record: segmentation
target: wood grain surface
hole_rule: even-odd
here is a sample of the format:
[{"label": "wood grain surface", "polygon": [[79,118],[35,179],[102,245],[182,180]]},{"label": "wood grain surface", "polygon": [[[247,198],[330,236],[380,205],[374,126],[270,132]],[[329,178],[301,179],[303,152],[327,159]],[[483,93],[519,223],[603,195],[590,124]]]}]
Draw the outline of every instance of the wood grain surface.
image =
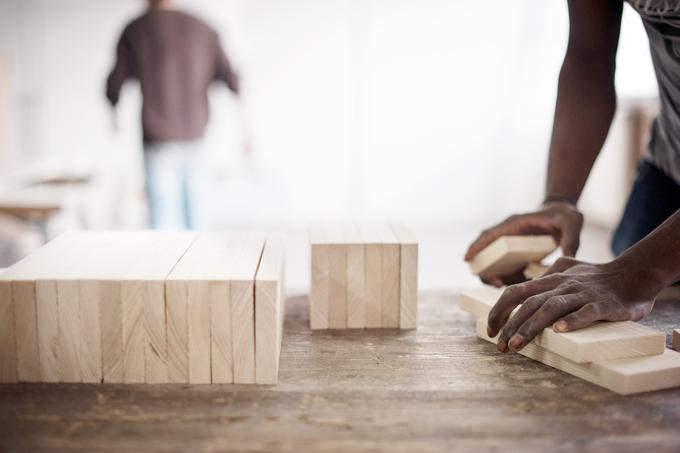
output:
[{"label": "wood grain surface", "polygon": [[[72,450],[79,451],[303,451],[379,451],[402,452],[425,451],[680,451],[680,389],[623,397],[519,355],[496,353],[495,346],[476,338],[473,318],[459,310],[455,293],[421,293],[420,329],[407,331],[364,330],[310,331],[308,302],[304,297],[288,298],[278,386],[200,385],[144,385],[24,384],[0,385],[0,451]],[[679,303],[658,303],[644,323],[670,333],[680,316]]]}]

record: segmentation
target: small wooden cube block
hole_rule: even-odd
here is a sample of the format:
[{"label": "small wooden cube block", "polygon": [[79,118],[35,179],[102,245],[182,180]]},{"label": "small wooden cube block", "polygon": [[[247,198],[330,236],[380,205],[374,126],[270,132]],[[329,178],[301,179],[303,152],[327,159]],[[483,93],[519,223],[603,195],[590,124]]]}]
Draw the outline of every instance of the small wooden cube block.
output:
[{"label": "small wooden cube block", "polygon": [[311,258],[310,323],[312,329],[381,328],[393,328],[412,329],[417,326],[417,255],[418,243],[413,234],[401,225],[385,224],[366,225],[346,224],[318,225],[310,229]]}]

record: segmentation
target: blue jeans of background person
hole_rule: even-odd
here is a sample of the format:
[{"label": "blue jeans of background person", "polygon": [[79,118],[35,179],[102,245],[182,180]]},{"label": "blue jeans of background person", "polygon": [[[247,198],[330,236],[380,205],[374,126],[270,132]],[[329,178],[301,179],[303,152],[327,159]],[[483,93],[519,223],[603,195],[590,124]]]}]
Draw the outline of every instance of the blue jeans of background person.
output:
[{"label": "blue jeans of background person", "polygon": [[148,203],[150,225],[152,229],[167,230],[179,230],[200,228],[202,222],[201,197],[202,177],[199,170],[200,166],[200,142],[196,141],[188,142],[172,142],[145,144],[144,149],[144,156],[146,183],[146,191]]},{"label": "blue jeans of background person", "polygon": [[644,160],[639,164],[636,179],[621,221],[614,235],[612,243],[612,251],[617,256],[646,236],[678,210],[680,206],[680,185],[648,161]]}]

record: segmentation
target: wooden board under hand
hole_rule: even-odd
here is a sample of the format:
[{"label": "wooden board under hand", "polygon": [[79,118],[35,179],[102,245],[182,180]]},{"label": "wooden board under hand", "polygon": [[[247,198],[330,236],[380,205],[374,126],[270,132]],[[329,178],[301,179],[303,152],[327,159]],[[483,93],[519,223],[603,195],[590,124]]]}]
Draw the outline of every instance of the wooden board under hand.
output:
[{"label": "wooden board under hand", "polygon": [[[550,327],[545,328],[531,343],[553,353],[558,354],[576,363],[582,363],[663,354],[665,349],[665,334],[658,331],[634,322],[600,322],[586,328],[571,332],[557,333]],[[463,291],[459,302],[461,309],[486,322],[489,312],[500,296],[503,291],[493,288],[482,287]]]}]

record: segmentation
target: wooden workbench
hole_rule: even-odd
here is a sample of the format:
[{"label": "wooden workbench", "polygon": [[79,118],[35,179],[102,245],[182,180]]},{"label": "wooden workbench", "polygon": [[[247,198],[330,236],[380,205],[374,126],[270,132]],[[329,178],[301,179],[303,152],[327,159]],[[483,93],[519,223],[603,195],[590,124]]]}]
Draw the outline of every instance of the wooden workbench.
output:
[{"label": "wooden workbench", "polygon": [[[278,387],[236,386],[0,385],[0,451],[43,450],[115,451],[123,449],[138,451],[385,451],[395,452],[471,450],[528,451],[549,450],[680,451],[680,389],[626,397],[618,395],[518,355],[497,353],[494,346],[475,338],[472,318],[458,310],[455,294],[431,294],[421,296],[419,331],[372,331],[310,332],[306,298],[289,298]],[[680,321],[680,304],[660,303],[645,323],[668,330]]]}]

